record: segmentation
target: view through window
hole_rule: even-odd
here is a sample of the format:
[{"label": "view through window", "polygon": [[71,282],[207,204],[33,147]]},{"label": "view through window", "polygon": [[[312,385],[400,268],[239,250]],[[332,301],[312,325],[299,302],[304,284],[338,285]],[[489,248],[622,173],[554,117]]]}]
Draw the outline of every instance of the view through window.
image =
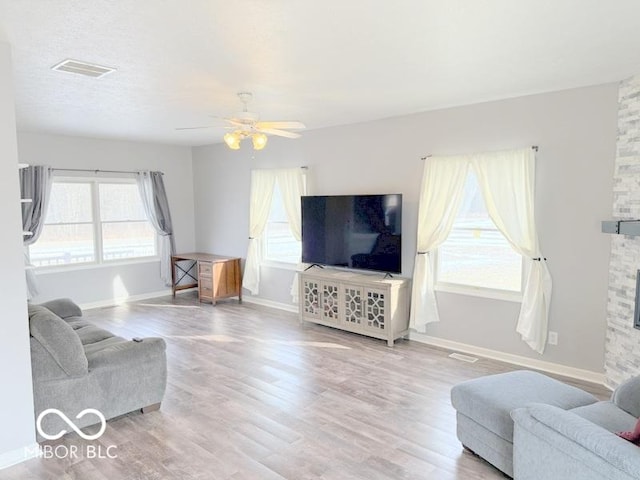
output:
[{"label": "view through window", "polygon": [[274,190],[269,218],[265,229],[264,240],[264,253],[263,258],[268,261],[271,261],[295,264],[299,263],[301,258],[301,242],[296,240],[291,232],[285,209],[281,191],[276,181]]},{"label": "view through window", "polygon": [[40,237],[29,249],[31,264],[41,267],[49,266],[105,262],[147,257],[157,256],[156,233],[146,217],[136,183],[117,180],[95,179],[88,180],[80,179],[62,180],[54,179],[44,226]]},{"label": "view through window", "polygon": [[452,285],[515,292],[522,292],[522,256],[516,253],[490,218],[485,205],[475,173],[470,171],[466,181],[463,201],[449,237],[437,250],[437,269],[436,279],[437,285]]}]

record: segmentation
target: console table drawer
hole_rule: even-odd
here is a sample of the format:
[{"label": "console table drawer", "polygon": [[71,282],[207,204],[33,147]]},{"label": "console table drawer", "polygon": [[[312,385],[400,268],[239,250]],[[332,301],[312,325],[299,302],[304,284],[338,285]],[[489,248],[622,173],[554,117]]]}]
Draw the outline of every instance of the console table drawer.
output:
[{"label": "console table drawer", "polygon": [[202,276],[209,276],[209,278],[212,274],[212,264],[207,262],[199,262],[199,275]]},{"label": "console table drawer", "polygon": [[201,302],[204,299],[211,301],[213,298],[213,292],[212,288],[202,285],[199,288],[199,294]]},{"label": "console table drawer", "polygon": [[198,285],[199,283],[200,288],[205,288],[211,290],[213,290],[213,284],[212,277],[208,276],[200,275]]}]

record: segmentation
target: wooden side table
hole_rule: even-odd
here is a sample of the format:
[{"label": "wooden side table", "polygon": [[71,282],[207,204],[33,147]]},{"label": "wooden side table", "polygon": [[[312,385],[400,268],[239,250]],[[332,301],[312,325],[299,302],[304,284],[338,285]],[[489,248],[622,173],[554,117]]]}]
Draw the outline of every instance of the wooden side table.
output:
[{"label": "wooden side table", "polygon": [[[242,301],[242,294],[240,258],[223,256],[203,253],[174,254],[171,258],[172,276],[172,293],[175,298],[175,291],[198,287],[198,297],[200,302],[209,302],[215,305],[218,299],[238,296],[239,303]],[[182,261],[191,261],[190,267],[186,269],[178,264]],[[191,278],[192,282],[180,284],[184,278]],[[196,272],[192,273],[195,266]]]}]

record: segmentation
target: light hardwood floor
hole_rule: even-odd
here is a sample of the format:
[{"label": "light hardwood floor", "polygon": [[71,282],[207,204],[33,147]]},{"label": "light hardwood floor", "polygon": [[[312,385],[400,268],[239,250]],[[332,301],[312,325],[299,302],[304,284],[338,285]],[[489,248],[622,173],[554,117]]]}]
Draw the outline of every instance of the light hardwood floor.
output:
[{"label": "light hardwood floor", "polygon": [[[484,375],[513,370],[517,367],[486,359],[471,364],[448,358],[450,352],[409,341],[400,341],[391,349],[385,342],[320,326],[299,326],[296,315],[232,300],[214,306],[197,304],[194,294],[187,293],[174,300],[170,297],[84,312],[87,319],[123,337],[160,336],[166,339],[169,371],[167,391],[160,411],[147,414],[133,413],[109,421],[105,434],[91,443],[72,433],[49,445],[86,452],[87,445],[100,446],[103,454],[110,445],[117,458],[90,458],[86,455],[62,459],[33,459],[0,472],[0,479],[237,479],[265,480],[272,479],[438,479],[505,479],[502,474],[479,458],[463,450],[455,435],[455,413],[449,402],[450,387],[461,381]],[[610,393],[603,387],[571,382],[605,399]]]}]

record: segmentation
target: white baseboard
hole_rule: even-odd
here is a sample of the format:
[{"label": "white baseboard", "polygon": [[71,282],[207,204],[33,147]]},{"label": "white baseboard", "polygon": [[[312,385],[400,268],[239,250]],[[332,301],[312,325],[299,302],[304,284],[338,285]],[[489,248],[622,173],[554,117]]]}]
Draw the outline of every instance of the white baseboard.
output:
[{"label": "white baseboard", "polygon": [[14,450],[0,454],[0,470],[4,469],[23,462],[30,459],[35,458],[40,455],[40,446],[36,443]]},{"label": "white baseboard", "polygon": [[551,373],[572,378],[606,386],[605,383],[605,374],[549,362],[507,353],[435,337],[415,332],[410,332],[410,339],[422,343],[447,349],[475,355],[526,367]]},{"label": "white baseboard", "polygon": [[242,298],[243,302],[250,303],[282,310],[294,313],[298,313],[298,306],[296,305],[288,304],[265,299],[259,297],[244,295]]}]

